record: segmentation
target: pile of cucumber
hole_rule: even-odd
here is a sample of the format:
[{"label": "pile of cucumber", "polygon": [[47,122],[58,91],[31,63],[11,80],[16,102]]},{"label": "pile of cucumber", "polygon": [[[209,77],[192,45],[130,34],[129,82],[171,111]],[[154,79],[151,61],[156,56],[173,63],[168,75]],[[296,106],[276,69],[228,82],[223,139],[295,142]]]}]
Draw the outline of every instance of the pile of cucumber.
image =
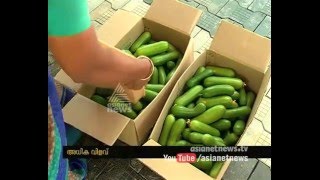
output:
[{"label": "pile of cucumber", "polygon": [[[154,65],[154,71],[148,83],[152,85],[158,84],[159,85],[165,85],[170,79],[173,75],[182,59],[183,55],[179,50],[167,41],[156,41],[152,40],[151,33],[149,32],[143,32],[127,51],[125,48],[123,51],[128,54],[135,57],[141,56],[145,56],[149,57],[152,61]],[[156,91],[152,88],[145,88],[149,91],[159,92]]]},{"label": "pile of cucumber", "polygon": [[[237,77],[235,71],[229,68],[213,66],[200,66],[194,75],[187,82],[181,95],[176,98],[165,120],[159,139],[159,143],[163,146],[231,146],[235,145],[245,129],[247,120],[251,112],[251,109],[255,100],[255,93],[249,90],[249,89],[241,78]],[[212,177],[216,177],[222,166],[223,162],[200,161],[192,164],[196,167],[205,172]]]},{"label": "pile of cucumber", "polygon": [[[112,108],[121,114],[130,118],[135,119],[140,112],[155,98],[174,74],[176,70],[182,59],[183,55],[179,50],[167,41],[156,41],[152,39],[150,32],[143,32],[138,38],[131,46],[129,49],[122,49],[123,52],[131,56],[136,57],[141,56],[145,56],[149,57],[152,61],[154,65],[154,71],[148,83],[145,88],[145,95],[140,101],[135,104],[131,104],[124,100],[120,97],[112,98],[112,102],[116,101],[119,107]],[[114,90],[101,88],[96,88],[94,95],[90,98],[94,101],[102,105],[107,106],[108,104],[108,100]],[[128,109],[124,111],[123,109]]]}]

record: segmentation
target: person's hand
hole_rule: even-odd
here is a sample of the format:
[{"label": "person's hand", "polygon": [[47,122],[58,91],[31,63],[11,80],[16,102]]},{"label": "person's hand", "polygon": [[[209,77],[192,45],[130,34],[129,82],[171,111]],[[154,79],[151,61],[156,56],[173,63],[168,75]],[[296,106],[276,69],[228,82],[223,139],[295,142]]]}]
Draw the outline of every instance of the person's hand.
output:
[{"label": "person's hand", "polygon": [[143,62],[143,67],[144,67],[142,71],[145,72],[146,75],[145,78],[125,83],[123,85],[127,88],[135,90],[138,90],[144,87],[149,81],[153,73],[154,67],[152,62],[148,57],[144,56],[139,56],[138,59],[142,64]]}]

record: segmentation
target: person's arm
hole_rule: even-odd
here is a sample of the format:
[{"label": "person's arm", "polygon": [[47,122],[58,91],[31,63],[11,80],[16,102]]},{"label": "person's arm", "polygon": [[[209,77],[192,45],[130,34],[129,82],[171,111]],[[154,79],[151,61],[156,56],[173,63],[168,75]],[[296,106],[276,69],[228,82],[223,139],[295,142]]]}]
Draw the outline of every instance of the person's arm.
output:
[{"label": "person's arm", "polygon": [[145,78],[150,74],[151,69],[151,65],[149,61],[144,59],[139,60],[126,55],[122,53],[117,49],[106,46],[102,46],[98,41],[93,26],[87,30],[76,35],[63,37],[49,37],[49,47],[56,59],[67,74],[76,82],[90,84],[101,87],[115,87],[119,82],[129,84],[134,81]]},{"label": "person's arm", "polygon": [[90,26],[90,19],[86,0],[49,0],[49,33],[48,41],[50,50],[62,68],[75,82],[88,84],[100,87],[114,87],[119,83],[126,84],[130,89],[130,85],[138,85],[135,89],[142,87],[146,82],[139,80],[147,77],[151,72],[151,63],[147,60],[138,60],[122,53],[117,49],[103,45],[98,42],[94,28]]}]

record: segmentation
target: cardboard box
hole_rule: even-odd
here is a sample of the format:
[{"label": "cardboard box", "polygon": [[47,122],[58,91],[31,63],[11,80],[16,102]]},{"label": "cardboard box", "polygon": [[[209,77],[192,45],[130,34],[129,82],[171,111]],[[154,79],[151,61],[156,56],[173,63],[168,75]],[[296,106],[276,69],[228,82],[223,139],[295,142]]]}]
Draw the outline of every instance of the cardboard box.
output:
[{"label": "cardboard box", "polygon": [[[195,180],[193,179],[200,180],[205,180],[210,179],[210,177],[201,171],[197,169],[192,165],[189,163],[179,163],[175,161],[163,159],[155,159],[151,158],[145,159],[141,158],[137,160],[139,160],[161,176],[165,179],[170,180],[181,180],[179,179],[188,180]],[[161,146],[158,143],[151,139],[150,140],[146,142],[143,146]]]},{"label": "cardboard box", "polygon": [[59,72],[56,78],[59,82],[75,90],[78,94],[65,106],[63,110],[65,121],[85,133],[108,145],[112,145],[118,139],[130,145],[141,145],[148,138],[149,134],[157,119],[165,102],[177,80],[187,68],[194,60],[193,53],[193,48],[194,42],[190,36],[192,31],[201,15],[201,11],[174,0],[155,0],[144,17],[140,17],[133,13],[121,10],[118,10],[105,24],[101,26],[97,32],[99,41],[112,47],[123,49],[130,47],[135,40],[145,31],[150,31],[154,40],[164,40],[170,42],[181,51],[184,55],[182,60],[174,75],[154,100],[133,120],[126,117],[118,113],[108,111],[106,107],[100,105],[89,99],[94,92],[95,88],[86,85],[74,83],[63,71]]},{"label": "cardboard box", "polygon": [[[270,40],[236,25],[234,25],[226,21],[222,21],[215,35],[210,48],[200,55],[186,71],[182,75],[173,89],[160,115],[150,136],[150,143],[154,145],[159,145],[157,142],[161,132],[164,121],[173,104],[174,100],[182,93],[182,90],[187,80],[191,78],[200,66],[209,65],[213,65],[223,67],[228,67],[234,69],[236,72],[257,95],[252,111],[247,122],[247,128],[252,121],[259,105],[262,99],[271,75],[271,68],[268,68],[271,57],[271,42]],[[159,166],[160,160],[150,160],[142,159],[141,161],[154,170],[162,173],[165,167]],[[177,174],[182,174],[186,173],[191,174],[197,174],[201,173],[206,176],[206,174],[194,167],[191,169],[188,167],[184,168],[180,167],[181,171],[176,171]],[[217,179],[221,179],[230,162],[227,161],[223,166],[217,178]],[[173,174],[164,174],[169,179],[175,179]],[[207,177],[202,179],[213,179],[207,175]],[[238,142],[241,142],[242,135]],[[246,134],[246,128],[244,132]]]}]

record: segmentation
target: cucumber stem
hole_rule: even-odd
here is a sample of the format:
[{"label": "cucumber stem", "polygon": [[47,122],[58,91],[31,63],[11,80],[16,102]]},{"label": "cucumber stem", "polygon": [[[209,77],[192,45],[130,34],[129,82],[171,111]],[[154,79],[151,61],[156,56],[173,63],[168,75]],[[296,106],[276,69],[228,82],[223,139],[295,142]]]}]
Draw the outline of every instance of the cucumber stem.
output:
[{"label": "cucumber stem", "polygon": [[189,125],[191,122],[190,118],[189,120],[188,118],[186,123],[189,127]]}]

